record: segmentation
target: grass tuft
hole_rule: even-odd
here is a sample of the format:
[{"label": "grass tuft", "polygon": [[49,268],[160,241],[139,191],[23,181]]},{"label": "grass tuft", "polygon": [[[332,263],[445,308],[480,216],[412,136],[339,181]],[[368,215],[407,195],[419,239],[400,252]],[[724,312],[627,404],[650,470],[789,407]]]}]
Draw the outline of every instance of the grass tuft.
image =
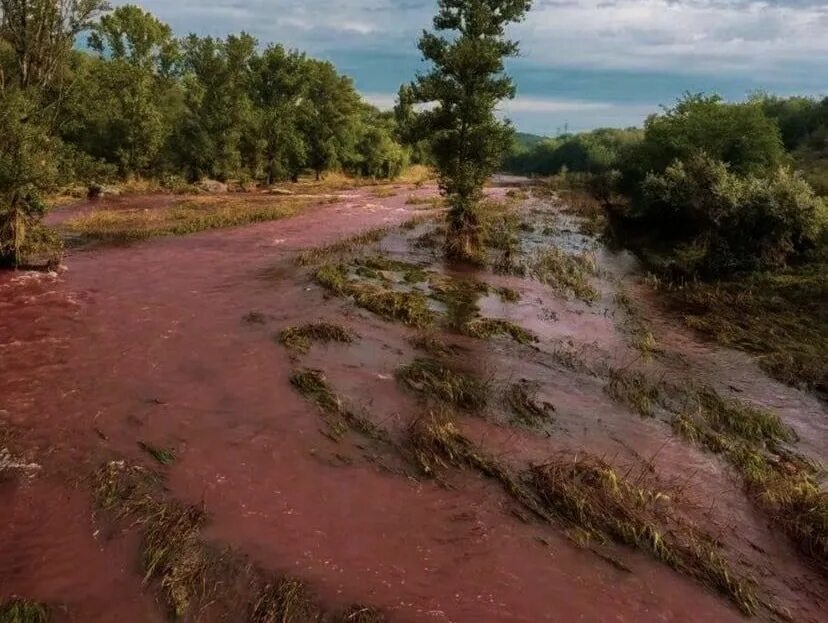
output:
[{"label": "grass tuft", "polygon": [[538,384],[523,380],[510,386],[505,392],[504,399],[514,415],[513,420],[520,424],[531,427],[538,426],[548,422],[552,419],[555,410],[554,406],[547,402],[539,403],[536,396],[539,388]]},{"label": "grass tuft", "polygon": [[47,623],[50,619],[50,611],[48,607],[43,604],[29,600],[16,598],[0,603],[0,623]]},{"label": "grass tuft", "polygon": [[253,607],[250,619],[251,623],[301,623],[322,620],[322,614],[312,599],[303,583],[293,578],[282,578],[275,582],[266,584],[260,593]]},{"label": "grass tuft", "polygon": [[467,410],[475,410],[482,409],[487,404],[489,389],[487,383],[466,374],[451,370],[436,360],[420,358],[408,365],[401,368],[397,371],[397,378],[399,382],[427,398],[443,402]]},{"label": "grass tuft", "polygon": [[648,553],[672,568],[691,577],[729,597],[744,614],[755,614],[759,604],[755,594],[754,582],[738,577],[711,537],[674,513],[669,496],[661,492],[643,488],[624,479],[606,463],[594,458],[560,459],[531,469],[531,482],[545,508],[574,529],[583,538],[600,542],[611,540]]},{"label": "grass tuft", "polygon": [[467,336],[482,339],[489,339],[499,336],[510,336],[514,341],[524,345],[530,345],[538,342],[538,338],[531,332],[507,320],[502,319],[482,318],[476,318],[466,323],[460,327],[460,332]]},{"label": "grass tuft", "polygon": [[612,369],[610,373],[610,380],[606,389],[608,394],[616,400],[633,408],[643,417],[653,417],[655,409],[662,397],[662,384],[652,382],[643,372],[624,369]]},{"label": "grass tuft", "polygon": [[550,286],[558,293],[568,297],[573,296],[588,303],[594,303],[600,299],[599,293],[590,282],[590,278],[597,274],[597,265],[594,257],[586,254],[576,255],[570,254],[556,248],[551,248],[538,251],[530,258],[529,269],[536,279]]},{"label": "grass tuft", "polygon": [[374,283],[363,283],[350,279],[346,265],[326,264],[317,270],[315,278],[318,283],[333,293],[339,296],[352,298],[357,305],[382,317],[387,320],[398,321],[410,326],[421,327],[429,326],[433,319],[433,315],[428,306],[427,298],[420,292],[398,291],[386,286]]},{"label": "grass tuft", "polygon": [[335,623],[386,623],[386,618],[378,609],[360,605],[354,605],[340,615],[335,621]]},{"label": "grass tuft", "polygon": [[304,266],[316,265],[324,262],[333,257],[353,252],[361,248],[380,241],[387,235],[390,230],[388,227],[378,227],[353,236],[348,237],[330,244],[304,251],[297,258],[297,264]]},{"label": "grass tuft", "polygon": [[296,327],[288,327],[281,331],[279,338],[280,342],[288,349],[297,353],[304,354],[309,351],[313,342],[331,343],[329,342],[349,343],[353,342],[355,335],[346,329],[338,325],[326,322],[310,323]]},{"label": "grass tuft", "polygon": [[270,199],[266,201],[220,197],[208,197],[197,200],[185,200],[165,209],[102,210],[74,218],[66,223],[65,228],[69,233],[79,236],[81,240],[89,242],[122,243],[144,240],[155,237],[185,235],[213,229],[232,227],[282,219],[293,215],[310,203],[305,200]]},{"label": "grass tuft", "polygon": [[324,374],[320,370],[305,369],[293,373],[290,378],[291,385],[304,397],[318,406],[325,416],[333,438],[338,439],[343,436],[348,428],[369,438],[382,441],[387,441],[387,433],[362,416],[356,414],[345,407],[343,402],[332,390]]},{"label": "grass tuft", "polygon": [[159,498],[160,478],[148,471],[119,462],[111,462],[97,471],[94,480],[94,491],[99,506],[104,510],[113,512],[121,519],[132,518],[142,527],[142,566],[146,583],[158,581],[168,605],[177,617],[182,617],[197,603],[206,603],[215,588],[215,580],[210,578],[211,570],[216,566],[215,553],[200,540],[200,532],[206,521],[206,514],[200,509]]},{"label": "grass tuft", "polygon": [[144,442],[138,442],[138,446],[145,452],[148,454],[160,464],[164,466],[172,465],[176,459],[176,455],[173,449],[165,448],[158,448]]}]

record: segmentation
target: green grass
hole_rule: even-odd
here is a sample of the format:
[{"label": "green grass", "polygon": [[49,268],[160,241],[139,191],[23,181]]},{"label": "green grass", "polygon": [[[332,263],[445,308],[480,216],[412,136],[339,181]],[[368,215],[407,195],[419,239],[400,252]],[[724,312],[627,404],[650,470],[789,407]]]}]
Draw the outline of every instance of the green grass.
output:
[{"label": "green grass", "polygon": [[787,384],[806,387],[828,400],[828,368],[825,364],[825,354],[828,350],[828,315],[824,312],[828,304],[828,264],[816,263],[773,274],[761,274],[715,284],[693,284],[683,288],[663,291],[668,306],[683,316],[689,326],[727,346],[742,349],[757,356],[760,365],[773,377]]},{"label": "green grass", "polygon": [[538,384],[527,381],[521,381],[510,386],[505,392],[504,401],[513,414],[513,422],[530,427],[536,427],[549,422],[554,417],[555,407],[548,402],[538,402],[536,394],[539,388]]},{"label": "green grass", "polygon": [[4,602],[0,602],[0,623],[47,623],[51,618],[49,609],[46,605],[30,600],[16,598]]},{"label": "green grass", "polygon": [[384,238],[391,229],[388,227],[379,227],[337,241],[333,243],[304,251],[297,258],[297,263],[302,266],[309,266],[323,263],[334,257],[354,252],[364,247],[378,242]]},{"label": "green grass", "polygon": [[273,199],[266,201],[212,197],[181,201],[168,208],[157,209],[101,210],[72,219],[64,225],[65,231],[78,237],[84,242],[126,243],[164,236],[180,236],[213,229],[225,228],[282,219],[294,215],[309,204],[308,200]]},{"label": "green grass", "polygon": [[353,333],[338,325],[326,322],[315,322],[293,327],[288,327],[282,330],[279,336],[280,342],[291,351],[300,354],[306,354],[314,342],[329,343],[333,342],[346,343],[352,343],[356,337]]},{"label": "green grass", "polygon": [[551,248],[538,251],[529,259],[529,270],[536,279],[550,286],[558,293],[567,297],[574,297],[588,303],[595,303],[600,297],[599,293],[591,283],[591,278],[597,275],[597,265],[595,260],[592,256],[585,254],[574,255],[556,248]]},{"label": "green grass", "polygon": [[337,440],[344,436],[348,429],[378,441],[387,441],[388,437],[386,432],[367,419],[346,408],[343,401],[335,394],[322,371],[309,369],[303,369],[293,373],[290,378],[291,385],[307,400],[317,405],[326,419],[332,438]]},{"label": "green grass", "polygon": [[148,454],[160,464],[166,466],[172,465],[176,459],[176,455],[173,449],[165,448],[158,448],[144,442],[138,442],[138,445],[142,450]]},{"label": "green grass", "polygon": [[643,417],[652,417],[656,408],[662,399],[664,386],[661,382],[653,382],[648,375],[640,371],[623,369],[612,369],[610,373],[610,378],[606,389],[608,394],[616,400],[631,407]]},{"label": "green grass", "polygon": [[[98,508],[115,521],[141,531],[140,557],[145,583],[157,588],[172,619],[184,620],[250,621],[254,623],[316,623],[356,621],[379,623],[384,620],[379,612],[371,608],[350,608],[338,613],[324,612],[306,585],[296,578],[275,576],[251,563],[249,559],[238,551],[207,541],[203,533],[210,519],[202,508],[182,504],[168,497],[164,481],[160,475],[116,460],[97,469],[92,479],[93,491]],[[42,607],[31,602],[17,602],[23,615],[16,616],[7,603],[0,608],[0,623],[40,623],[48,619],[40,614]]]},{"label": "green grass", "polygon": [[337,296],[351,298],[358,306],[374,313],[387,320],[401,322],[407,325],[421,328],[429,325],[433,320],[433,315],[429,308],[426,296],[418,291],[399,291],[386,284],[360,281],[349,276],[347,264],[325,264],[316,271],[315,278],[318,283]]},{"label": "green grass", "polygon": [[303,583],[293,578],[281,578],[274,582],[266,584],[261,590],[254,605],[250,619],[250,623],[304,622],[322,620],[322,614]]},{"label": "green grass", "polygon": [[487,383],[470,375],[452,370],[436,360],[420,358],[398,370],[396,376],[400,383],[430,400],[434,400],[472,411],[481,409],[486,406],[488,400],[489,388]]},{"label": "green grass", "polygon": [[577,457],[573,459],[559,459],[531,469],[531,481],[545,508],[574,530],[579,538],[601,542],[611,540],[645,552],[676,570],[728,596],[746,616],[754,614],[759,606],[753,581],[738,574],[716,545],[714,539],[675,513],[668,494],[643,487],[638,482],[625,479],[604,462],[593,457]]},{"label": "green grass", "polygon": [[468,336],[480,339],[489,339],[500,336],[507,336],[516,342],[525,345],[530,345],[535,343],[539,340],[533,333],[507,320],[502,319],[480,318],[476,318],[467,322],[460,327],[460,332]]}]

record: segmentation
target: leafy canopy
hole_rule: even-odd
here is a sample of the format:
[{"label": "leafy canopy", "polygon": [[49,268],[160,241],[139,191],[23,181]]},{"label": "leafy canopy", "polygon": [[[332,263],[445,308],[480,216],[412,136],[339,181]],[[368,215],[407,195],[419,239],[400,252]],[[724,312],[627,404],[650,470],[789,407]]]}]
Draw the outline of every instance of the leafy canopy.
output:
[{"label": "leafy canopy", "polygon": [[474,257],[479,251],[480,237],[476,206],[481,198],[484,182],[492,174],[511,144],[512,129],[509,124],[495,119],[494,110],[499,101],[515,96],[515,85],[504,73],[504,59],[518,54],[517,43],[506,38],[505,29],[508,24],[522,20],[531,5],[530,0],[439,0],[433,32],[424,32],[418,44],[424,58],[432,64],[431,72],[417,77],[410,93],[402,92],[398,115],[408,116],[411,101],[433,105],[417,117],[417,133],[429,138],[441,189],[447,196],[450,207],[449,222],[450,228],[449,251],[461,256]]}]

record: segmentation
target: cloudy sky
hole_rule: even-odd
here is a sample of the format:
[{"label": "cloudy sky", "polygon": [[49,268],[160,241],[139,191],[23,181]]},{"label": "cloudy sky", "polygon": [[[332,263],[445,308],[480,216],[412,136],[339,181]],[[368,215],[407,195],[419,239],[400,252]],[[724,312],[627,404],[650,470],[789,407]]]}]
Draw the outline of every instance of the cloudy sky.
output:
[{"label": "cloudy sky", "polygon": [[[521,41],[521,56],[508,64],[518,86],[518,98],[504,106],[503,114],[511,118],[521,130],[544,134],[606,126],[636,125],[662,104],[671,104],[684,90],[715,92],[734,100],[760,89],[782,94],[828,95],[828,0],[536,0],[527,20],[511,29],[512,36]],[[258,37],[262,43],[277,42],[335,62],[340,70],[352,76],[361,92],[379,106],[389,105],[400,83],[408,81],[421,67],[415,41],[422,30],[429,27],[437,0],[132,0],[171,24],[176,32],[221,35],[244,30]]]}]

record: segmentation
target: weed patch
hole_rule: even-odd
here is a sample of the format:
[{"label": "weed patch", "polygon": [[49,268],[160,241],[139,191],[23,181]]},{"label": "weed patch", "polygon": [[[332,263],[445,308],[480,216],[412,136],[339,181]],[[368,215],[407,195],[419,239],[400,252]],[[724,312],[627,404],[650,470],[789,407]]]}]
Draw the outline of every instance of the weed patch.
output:
[{"label": "weed patch", "polygon": [[338,325],[325,322],[316,322],[294,327],[288,327],[281,331],[279,339],[284,346],[293,352],[303,354],[307,353],[314,342],[329,343],[333,342],[346,343],[352,343],[356,335]]},{"label": "weed patch", "polygon": [[467,336],[482,339],[489,339],[499,336],[506,336],[511,337],[514,341],[524,345],[530,345],[535,343],[539,340],[533,333],[507,320],[502,319],[480,318],[476,318],[467,322],[460,327],[460,332]]},{"label": "weed patch", "polygon": [[420,292],[399,291],[387,286],[375,283],[363,283],[350,278],[347,266],[342,264],[337,265],[327,264],[318,269],[315,278],[318,283],[333,293],[339,296],[352,298],[357,305],[382,317],[387,320],[398,321],[410,326],[425,327],[433,321],[433,315],[429,308],[426,296]]},{"label": "weed patch", "polygon": [[590,278],[597,274],[597,265],[594,258],[586,254],[578,255],[573,255],[556,248],[552,248],[538,251],[530,259],[529,269],[536,279],[550,286],[557,292],[565,296],[573,296],[588,303],[595,303],[599,298],[599,293],[590,282]]},{"label": "weed patch", "polygon": [[400,383],[428,399],[439,401],[468,410],[477,410],[483,408],[487,403],[489,391],[487,383],[469,375],[451,370],[436,360],[430,359],[417,359],[410,364],[399,369],[396,376]]},{"label": "weed patch", "polygon": [[213,229],[226,228],[281,219],[291,216],[308,205],[308,201],[288,200],[253,201],[214,197],[208,200],[180,202],[167,209],[139,210],[101,210],[72,219],[64,226],[67,232],[78,236],[85,242],[126,243],[164,236],[180,236]]},{"label": "weed patch", "polygon": [[539,426],[552,420],[555,409],[549,402],[541,402],[537,401],[538,384],[523,380],[510,386],[505,392],[504,401],[513,413],[513,422],[530,427]]},{"label": "weed patch", "polygon": [[348,428],[369,438],[382,441],[387,441],[387,433],[365,418],[356,414],[345,407],[343,402],[332,390],[324,374],[318,370],[305,369],[293,373],[290,379],[291,384],[304,398],[316,404],[320,409],[325,417],[333,438],[340,439],[345,433]]},{"label": "weed patch", "polygon": [[619,476],[608,464],[593,458],[559,460],[531,468],[531,482],[545,508],[574,530],[582,539],[602,542],[611,540],[648,553],[677,571],[687,575],[727,596],[746,614],[754,614],[759,606],[753,581],[738,577],[711,537],[681,518],[672,510],[670,497],[664,493],[640,487]]},{"label": "weed patch", "polygon": [[0,602],[0,623],[48,623],[51,617],[49,608],[43,604],[34,601],[23,599],[12,599],[5,602]]},{"label": "weed patch", "polygon": [[167,448],[159,448],[144,442],[138,442],[138,445],[142,450],[148,454],[160,464],[164,466],[172,465],[175,462],[176,458],[175,452],[171,449]]}]

